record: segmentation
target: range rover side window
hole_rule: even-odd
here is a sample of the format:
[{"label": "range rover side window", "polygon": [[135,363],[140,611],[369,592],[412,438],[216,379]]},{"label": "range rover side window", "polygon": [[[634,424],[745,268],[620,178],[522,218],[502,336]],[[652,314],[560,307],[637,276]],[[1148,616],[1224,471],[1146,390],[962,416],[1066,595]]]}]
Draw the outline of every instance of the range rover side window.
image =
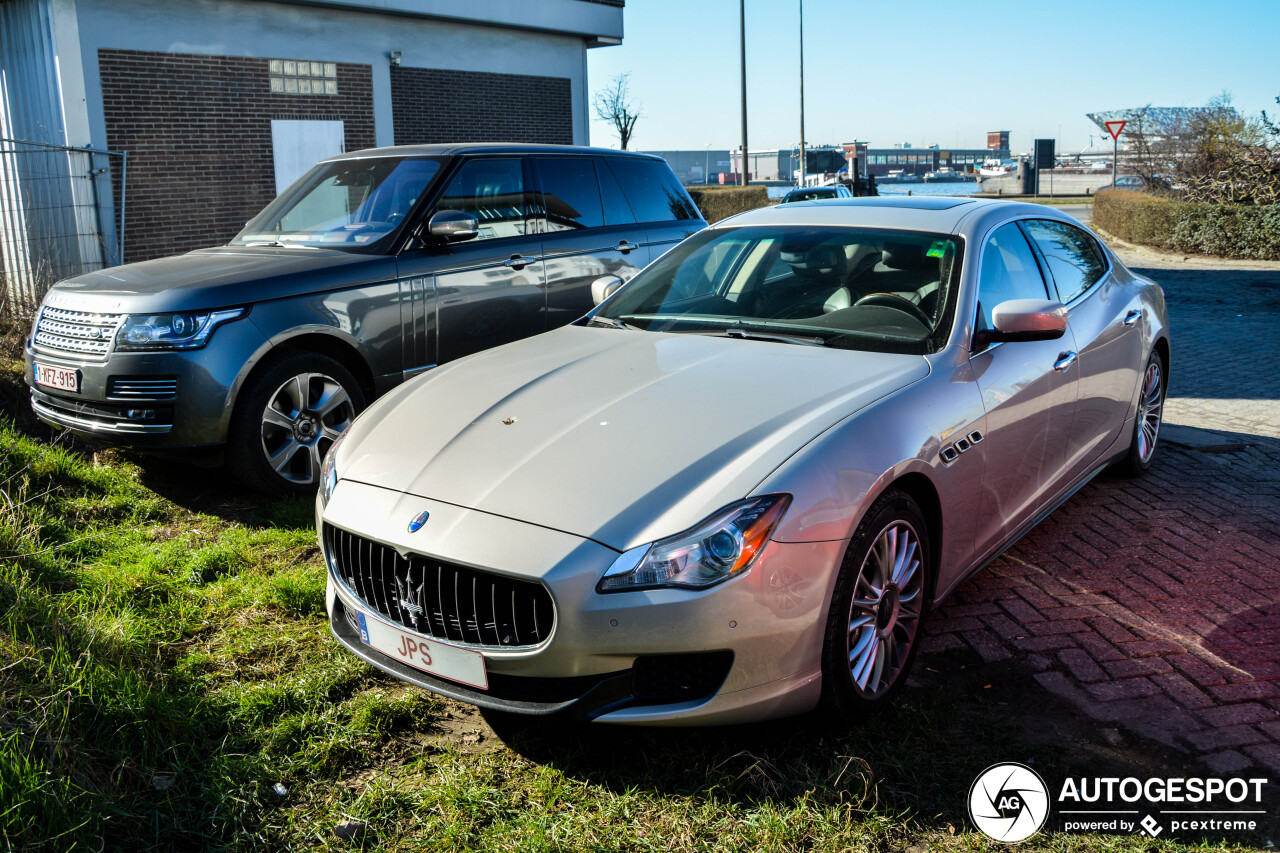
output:
[{"label": "range rover side window", "polygon": [[632,210],[639,222],[656,222],[697,219],[700,215],[695,205],[664,162],[637,158],[614,157],[605,159],[607,164],[620,184]]},{"label": "range rover side window", "polygon": [[589,158],[535,158],[542,185],[548,230],[552,231],[599,227],[604,224],[603,208],[594,165]]},{"label": "range rover side window", "polygon": [[437,207],[438,210],[457,210],[472,214],[479,220],[477,240],[523,236],[527,231],[527,218],[530,205],[524,181],[523,164],[519,158],[506,159],[477,159],[466,162],[446,187]]},{"label": "range rover side window", "polygon": [[1105,274],[1106,264],[1093,242],[1086,233],[1067,223],[1049,220],[1031,220],[1023,223],[1027,232],[1043,254],[1057,289],[1059,300],[1066,305],[1094,285]]},{"label": "range rover side window", "polygon": [[637,220],[613,174],[602,160],[597,159],[596,164],[604,210],[605,221],[608,226],[636,224]]}]

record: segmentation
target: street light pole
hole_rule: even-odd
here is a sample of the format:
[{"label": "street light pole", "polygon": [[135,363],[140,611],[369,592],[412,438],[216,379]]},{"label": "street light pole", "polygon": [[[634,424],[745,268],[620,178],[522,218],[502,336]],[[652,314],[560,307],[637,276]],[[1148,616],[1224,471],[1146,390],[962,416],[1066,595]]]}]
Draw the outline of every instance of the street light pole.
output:
[{"label": "street light pole", "polygon": [[740,186],[747,186],[747,152],[748,148],[747,137],[747,73],[745,41],[745,0],[740,0],[740,42],[741,64],[741,134],[742,138],[741,149]]},{"label": "street light pole", "polygon": [[806,168],[805,145],[804,98],[804,60],[803,37],[803,0],[799,0],[799,14],[800,30],[799,37],[800,59],[800,73],[799,77],[800,87],[800,178],[799,185],[805,185]]}]

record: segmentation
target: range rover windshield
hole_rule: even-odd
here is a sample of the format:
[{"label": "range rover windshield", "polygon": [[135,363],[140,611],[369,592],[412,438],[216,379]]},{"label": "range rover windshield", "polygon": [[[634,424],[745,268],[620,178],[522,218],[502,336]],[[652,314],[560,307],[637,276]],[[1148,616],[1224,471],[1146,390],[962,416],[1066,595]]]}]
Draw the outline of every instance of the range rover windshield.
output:
[{"label": "range rover windshield", "polygon": [[949,334],[959,282],[961,239],[954,235],[844,227],[792,226],[757,226],[707,230],[689,239],[641,273],[587,321],[592,325],[665,332],[709,334],[875,351],[922,354],[940,349]]},{"label": "range rover windshield", "polygon": [[321,162],[297,181],[253,219],[230,244],[237,246],[267,245],[321,247],[362,251],[375,250],[401,226],[440,168],[440,160],[428,158],[379,157],[375,158]]}]

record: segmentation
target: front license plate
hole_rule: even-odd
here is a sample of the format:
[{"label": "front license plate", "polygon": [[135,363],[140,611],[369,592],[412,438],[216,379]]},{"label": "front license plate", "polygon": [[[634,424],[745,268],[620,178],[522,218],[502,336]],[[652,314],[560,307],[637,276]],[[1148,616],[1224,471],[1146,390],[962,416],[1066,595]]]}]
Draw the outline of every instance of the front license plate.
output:
[{"label": "front license plate", "polygon": [[34,363],[34,377],[37,384],[56,389],[79,393],[79,383],[78,370]]},{"label": "front license plate", "polygon": [[452,646],[406,632],[366,614],[358,608],[354,608],[356,613],[360,638],[364,643],[390,657],[417,669],[449,680],[484,690],[488,688],[484,658],[481,654]]}]

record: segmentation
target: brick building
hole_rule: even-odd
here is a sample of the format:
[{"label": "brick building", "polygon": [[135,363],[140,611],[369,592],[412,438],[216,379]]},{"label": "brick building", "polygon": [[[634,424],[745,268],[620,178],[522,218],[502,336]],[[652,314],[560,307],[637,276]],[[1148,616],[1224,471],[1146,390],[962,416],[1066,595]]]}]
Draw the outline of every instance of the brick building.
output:
[{"label": "brick building", "polygon": [[[0,257],[11,280],[17,259],[38,253],[33,241],[49,217],[79,217],[79,248],[95,241],[109,248],[98,265],[147,259],[224,242],[285,186],[323,156],[379,145],[475,140],[586,144],[589,122],[585,50],[622,42],[623,0],[261,0],[0,0],[0,140]],[[126,153],[90,157],[88,167],[73,166],[66,186],[33,182],[27,143]],[[110,252],[124,229],[121,259]]]}]

